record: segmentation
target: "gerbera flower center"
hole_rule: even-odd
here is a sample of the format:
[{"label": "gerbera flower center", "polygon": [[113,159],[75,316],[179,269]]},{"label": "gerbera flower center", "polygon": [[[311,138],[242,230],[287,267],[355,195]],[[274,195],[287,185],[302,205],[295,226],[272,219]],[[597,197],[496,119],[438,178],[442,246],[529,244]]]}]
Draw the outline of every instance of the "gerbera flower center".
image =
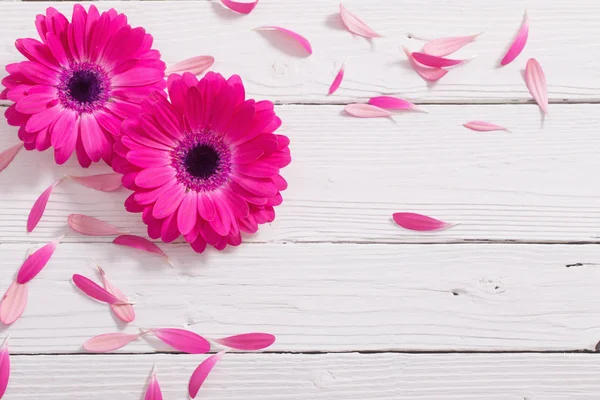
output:
[{"label": "gerbera flower center", "polygon": [[221,136],[209,130],[200,132],[185,134],[185,138],[180,142],[176,149],[172,151],[172,164],[177,171],[177,177],[178,181],[185,185],[190,190],[199,191],[212,191],[223,185],[228,179],[231,169],[231,152]]},{"label": "gerbera flower center", "polygon": [[60,82],[58,86],[59,98],[64,107],[75,110],[79,112],[91,112],[104,106],[109,97],[110,85],[110,80],[107,74],[102,68],[95,64],[85,62],[73,64],[67,69],[63,70],[60,76]]}]

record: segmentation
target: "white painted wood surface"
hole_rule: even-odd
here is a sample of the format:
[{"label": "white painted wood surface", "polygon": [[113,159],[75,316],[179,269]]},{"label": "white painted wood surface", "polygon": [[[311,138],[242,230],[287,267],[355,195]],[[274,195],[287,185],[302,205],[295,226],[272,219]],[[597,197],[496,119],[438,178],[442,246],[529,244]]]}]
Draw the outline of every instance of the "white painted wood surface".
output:
[{"label": "white painted wood surface", "polygon": [[[165,399],[185,399],[188,377],[203,357],[155,353],[169,350],[154,342],[138,341],[115,355],[84,355],[80,346],[87,338],[105,332],[164,326],[185,327],[212,337],[250,331],[275,332],[279,341],[265,354],[228,354],[202,389],[201,399],[300,400],[310,399],[459,400],[598,400],[600,391],[600,360],[597,354],[462,354],[466,351],[592,351],[600,338],[599,256],[598,116],[600,102],[599,60],[600,3],[587,0],[469,0],[458,3],[441,0],[346,0],[345,5],[386,37],[369,42],[344,31],[337,16],[339,0],[262,0],[251,16],[232,15],[216,1],[97,2],[99,8],[115,7],[152,33],[168,64],[202,53],[216,56],[215,71],[243,76],[249,96],[276,100],[295,161],[283,172],[290,185],[276,220],[239,248],[197,256],[184,245],[161,245],[178,264],[170,269],[161,259],[111,245],[108,238],[85,238],[70,232],[46,269],[32,283],[25,317],[0,333],[12,335],[13,374],[6,400],[44,398],[61,400],[140,399],[152,363],[157,362]],[[33,201],[49,185],[66,174],[89,174],[109,171],[105,165],[82,171],[75,163],[54,167],[51,153],[22,153],[0,178],[0,292],[7,287],[27,251],[65,232],[69,213],[93,215],[139,235],[144,232],[139,216],[123,212],[126,190],[106,195],[66,182],[52,195],[46,214],[34,233],[25,235],[25,221]],[[429,86],[407,67],[400,45],[416,50],[423,44],[408,33],[428,38],[476,33],[485,33],[456,56],[478,58]],[[96,277],[88,261],[95,257],[114,282],[136,301],[137,320],[126,328],[116,322],[106,307],[81,296],[68,280],[74,272]],[[73,3],[0,1],[0,66],[21,59],[14,47],[15,38],[35,36],[34,17],[50,5],[69,12]],[[391,120],[361,120],[342,115],[343,104],[380,94],[396,94],[422,104],[429,114],[403,113]],[[531,102],[520,73],[528,57],[538,57],[547,73],[551,103],[550,111],[552,118],[542,126],[537,106],[514,103]],[[418,234],[396,227],[389,218],[394,211],[416,211],[461,224],[436,234]],[[494,68],[520,25],[524,8],[531,17],[531,36],[523,54],[507,68]],[[301,56],[285,39],[251,30],[265,24],[283,25],[308,37],[315,51],[311,57]],[[477,133],[462,128],[463,122],[481,119],[505,125],[513,132]],[[342,62],[348,56],[346,78],[335,96],[323,96]],[[16,130],[0,120],[0,150],[16,143]]]}]

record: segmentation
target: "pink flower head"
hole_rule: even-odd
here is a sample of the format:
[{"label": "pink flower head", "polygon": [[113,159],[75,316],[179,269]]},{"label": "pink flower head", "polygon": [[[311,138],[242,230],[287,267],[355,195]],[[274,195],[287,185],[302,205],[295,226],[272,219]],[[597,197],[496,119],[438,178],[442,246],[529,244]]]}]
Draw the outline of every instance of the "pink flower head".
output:
[{"label": "pink flower head", "polygon": [[142,102],[142,113],[123,122],[120,137],[115,144],[115,157],[113,168],[124,175],[122,184],[135,192],[124,203],[129,212],[141,212],[143,221],[148,225],[148,236],[170,243],[182,235],[197,253],[203,252],[208,244],[220,250],[229,244],[235,246],[241,243],[240,232],[255,233],[259,224],[274,221],[274,207],[282,203],[281,191],[286,189],[288,183],[279,175],[280,169],[290,164],[289,138],[274,134],[281,124],[270,101],[246,100],[244,87],[239,76],[234,75],[226,81],[220,74],[210,72],[200,81],[190,73],[170,75],[168,79],[169,101],[157,93]]},{"label": "pink flower head", "polygon": [[37,15],[36,26],[42,42],[31,38],[17,39],[15,48],[29,60],[5,66],[9,74],[2,82],[6,89],[0,93],[0,98],[16,102],[6,110],[5,115],[9,124],[20,127],[18,134],[26,149],[42,151],[54,146],[55,159],[58,164],[64,164],[75,150],[80,164],[85,168],[101,159],[110,164],[113,156],[114,136],[118,135],[121,122],[129,116],[139,113],[141,100],[154,91],[164,89],[165,64],[160,59],[160,52],[151,49],[153,38],[142,28],[133,28],[127,24],[127,18],[113,9],[100,14],[95,6],[91,5],[88,13],[81,5],[75,4],[71,22],[62,14],[52,7],[48,8],[45,15]]}]

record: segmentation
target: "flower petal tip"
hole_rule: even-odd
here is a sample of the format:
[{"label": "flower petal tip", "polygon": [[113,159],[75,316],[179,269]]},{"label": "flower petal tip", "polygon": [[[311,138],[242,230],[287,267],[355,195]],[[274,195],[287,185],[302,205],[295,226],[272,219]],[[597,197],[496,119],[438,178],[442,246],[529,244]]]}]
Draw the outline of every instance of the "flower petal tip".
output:
[{"label": "flower petal tip", "polygon": [[372,29],[363,21],[359,17],[352,13],[340,2],[339,9],[340,7],[340,16],[344,24],[349,31],[354,34],[368,38],[372,38],[381,37],[381,35],[377,33]]}]

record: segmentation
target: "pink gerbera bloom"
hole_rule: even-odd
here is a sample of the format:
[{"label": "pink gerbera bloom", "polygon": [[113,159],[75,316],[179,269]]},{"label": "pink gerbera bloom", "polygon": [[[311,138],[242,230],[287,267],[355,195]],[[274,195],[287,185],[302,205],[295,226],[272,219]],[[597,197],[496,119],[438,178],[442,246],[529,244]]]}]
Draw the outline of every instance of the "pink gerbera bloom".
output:
[{"label": "pink gerbera bloom", "polygon": [[190,73],[170,75],[168,81],[169,101],[159,94],[152,95],[142,103],[142,113],[125,121],[122,126],[121,135],[115,144],[115,158],[113,168],[124,175],[122,184],[135,192],[124,202],[128,211],[141,212],[151,238],[171,242],[182,235],[197,253],[202,253],[208,244],[220,250],[229,244],[235,246],[241,243],[240,231],[254,233],[260,224],[273,221],[275,216],[274,207],[282,203],[281,191],[287,188],[287,182],[279,175],[280,169],[290,164],[289,139],[285,136],[273,134],[281,124],[270,101],[245,100],[244,87],[239,76],[234,75],[226,81],[220,74],[210,72],[200,81]]},{"label": "pink gerbera bloom", "polygon": [[164,89],[166,85],[164,78],[165,64],[160,59],[160,52],[151,49],[153,38],[142,28],[133,28],[127,24],[127,18],[113,9],[100,14],[95,6],[91,5],[88,12],[78,3],[73,9],[72,22],[54,8],[48,8],[46,14],[36,16],[36,27],[42,42],[32,38],[18,39],[15,48],[29,60],[5,66],[9,75],[2,80],[5,90],[0,93],[0,97],[16,102],[6,110],[5,115],[10,125],[20,127],[18,134],[26,149],[43,151],[53,145],[57,164],[64,164],[75,150],[80,164],[85,167],[102,159],[110,164],[113,153],[114,136],[118,135],[121,122],[127,117],[138,113],[140,101],[154,91]]}]

